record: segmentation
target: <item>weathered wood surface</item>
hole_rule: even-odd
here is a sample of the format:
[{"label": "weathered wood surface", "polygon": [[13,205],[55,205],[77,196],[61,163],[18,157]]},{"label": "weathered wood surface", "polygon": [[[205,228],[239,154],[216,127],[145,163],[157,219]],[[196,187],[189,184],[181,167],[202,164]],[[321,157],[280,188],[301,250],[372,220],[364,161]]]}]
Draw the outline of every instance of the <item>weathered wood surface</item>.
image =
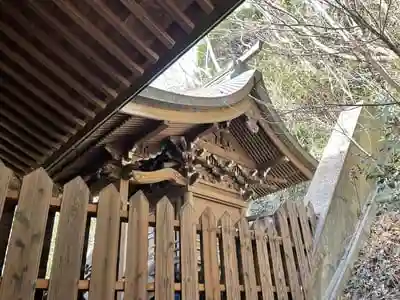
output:
[{"label": "weathered wood surface", "polygon": [[148,227],[149,203],[144,194],[140,191],[138,191],[130,199],[129,221],[128,226],[127,252],[128,254],[126,260],[125,285],[125,293],[124,298],[127,299],[138,300],[147,299],[147,291],[148,269],[147,263],[148,259]]},{"label": "weathered wood surface", "polygon": [[291,240],[295,247],[297,260],[299,265],[299,269],[301,280],[302,286],[306,286],[309,274],[309,268],[308,261],[305,254],[305,247],[303,242],[298,219],[297,207],[295,203],[289,201],[284,204],[283,209],[285,209],[288,215],[290,222],[290,227],[289,229],[291,233]]},{"label": "weathered wood surface", "polygon": [[156,251],[155,255],[156,259],[155,292],[155,298],[157,299],[174,300],[174,263],[173,265],[174,256],[175,240],[173,223],[174,217],[174,209],[171,203],[167,197],[163,197],[157,204],[156,213]]},{"label": "weathered wood surface", "polygon": [[274,299],[273,287],[272,283],[271,272],[271,267],[269,261],[269,256],[270,254],[267,247],[268,237],[265,233],[265,225],[261,222],[256,222],[253,227],[254,229],[256,243],[258,267],[262,297],[263,300]]},{"label": "weathered wood surface", "polygon": [[268,233],[269,243],[271,253],[273,273],[274,277],[275,287],[278,300],[287,300],[288,298],[286,287],[286,282],[284,272],[283,265],[280,248],[280,244],[277,238],[277,233],[274,224],[270,223],[271,222],[266,222],[266,232]]},{"label": "weathered wood surface", "polygon": [[239,267],[242,269],[244,284],[245,297],[248,299],[255,299],[257,298],[255,270],[254,265],[254,259],[253,255],[251,237],[248,223],[245,218],[241,218],[237,224],[238,229],[239,233],[240,245],[241,259],[242,265]]},{"label": "weathered wood surface", "polygon": [[278,226],[278,231],[281,237],[282,237],[283,247],[285,257],[284,257],[286,264],[286,269],[288,277],[291,292],[293,298],[298,299],[303,299],[303,294],[300,287],[298,273],[296,267],[290,234],[289,227],[287,221],[287,214],[283,206],[281,209],[277,211],[277,218],[276,218]]},{"label": "weathered wood surface", "polygon": [[5,263],[3,276],[0,288],[0,300],[16,299],[32,300],[34,296],[35,288],[34,288],[37,277],[41,254],[47,218],[53,185],[52,181],[43,169],[39,169],[24,177],[21,190],[17,209],[15,214],[13,227],[11,235]]},{"label": "weathered wood surface", "polygon": [[82,261],[82,255],[87,215],[86,212],[89,199],[89,189],[81,178],[77,178],[64,186],[57,236],[54,250],[48,296],[48,300],[71,299],[77,298],[78,289],[77,282],[80,278],[80,269]]},{"label": "weathered wood surface", "polygon": [[236,250],[235,237],[236,229],[233,225],[230,215],[228,213],[224,213],[220,219],[221,233],[222,248],[223,266],[223,271],[224,279],[226,290],[226,295],[227,299],[238,300],[240,299],[239,281],[238,274],[238,263],[236,254]]},{"label": "weathered wood surface", "polygon": [[181,223],[180,234],[181,248],[180,246],[181,258],[181,270],[182,292],[182,299],[191,299],[195,300],[199,299],[197,272],[197,249],[196,226],[194,215],[195,215],[194,209],[190,201],[185,203],[181,209],[180,216]]},{"label": "weathered wood surface", "polygon": [[212,208],[207,208],[203,213],[200,218],[201,222],[201,229],[202,239],[203,245],[202,246],[204,265],[205,296],[207,300],[220,300],[220,286],[218,261],[217,252],[217,237],[216,233],[217,225],[216,219],[211,209]]},{"label": "weathered wood surface", "polygon": [[[288,207],[288,215],[283,207],[277,215],[279,235],[273,223],[259,219],[250,228],[246,217],[241,217],[235,226],[230,213],[224,213],[218,222],[211,208],[207,207],[198,219],[190,192],[185,195],[186,202],[176,215],[172,204],[166,196],[158,202],[155,216],[149,214],[149,202],[141,191],[132,196],[128,204],[120,201],[122,196],[112,184],[100,193],[98,204],[89,203],[90,196],[86,184],[80,179],[73,180],[64,187],[63,197],[51,197],[52,183],[43,170],[39,170],[25,177],[19,199],[12,198],[19,193],[6,193],[4,213],[11,212],[18,206],[3,275],[0,282],[0,299],[31,299],[47,292],[47,299],[73,299],[87,291],[90,299],[113,299],[117,290],[118,296],[131,299],[144,300],[154,291],[157,299],[174,300],[174,291],[181,291],[183,297],[196,300],[202,291],[207,299],[258,299],[273,299],[276,293],[277,299],[292,299],[301,299],[294,288],[304,289],[304,280],[300,280],[297,271],[302,276],[301,266],[295,266],[294,253],[301,265],[308,260],[305,236],[312,237],[305,208],[296,210],[296,206]],[[39,272],[39,262],[45,267],[48,258],[46,253],[41,253],[45,231],[52,223],[46,216],[54,213],[60,211],[56,241],[49,280],[44,278],[44,272]],[[82,280],[83,254],[88,232],[88,216],[97,218],[90,280]],[[122,237],[121,222],[128,222],[126,269],[124,278],[117,277],[119,252],[118,246]],[[148,282],[148,228],[155,226],[155,282]],[[204,276],[204,283],[198,283],[198,246],[202,252]],[[175,255],[180,255],[181,283],[175,282],[174,269]],[[29,244],[29,252],[23,261],[18,260],[20,251],[26,251],[24,244]],[[303,222],[306,228],[307,236],[303,231]],[[289,278],[286,283],[285,270]],[[199,232],[202,239],[196,239]],[[179,231],[179,239],[174,235]],[[48,239],[54,238],[49,234]]]},{"label": "weathered wood surface", "polygon": [[14,212],[14,204],[6,205],[5,203],[10,183],[11,183],[13,172],[3,164],[0,159],[0,270],[2,268],[7,247],[9,235],[11,228]]},{"label": "weathered wood surface", "polygon": [[99,198],[98,211],[93,252],[92,265],[92,272],[89,291],[89,298],[92,299],[104,300],[113,299],[115,291],[115,284],[117,272],[118,245],[119,239],[120,217],[120,196],[114,185],[110,185],[100,192]]}]

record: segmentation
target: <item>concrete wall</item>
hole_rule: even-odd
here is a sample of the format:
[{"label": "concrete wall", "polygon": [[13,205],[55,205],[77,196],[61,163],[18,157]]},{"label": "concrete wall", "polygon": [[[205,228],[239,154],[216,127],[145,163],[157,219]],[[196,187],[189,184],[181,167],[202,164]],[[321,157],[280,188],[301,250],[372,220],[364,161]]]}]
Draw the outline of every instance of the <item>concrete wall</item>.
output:
[{"label": "concrete wall", "polygon": [[377,160],[381,159],[380,154],[380,148],[381,126],[375,117],[373,112],[363,107],[353,107],[342,112],[326,148],[317,170],[312,180],[307,194],[305,198],[305,204],[311,202],[319,218],[314,238],[314,272],[310,288],[313,292],[314,299],[335,299],[340,295],[353,261],[358,252],[358,248],[369,227],[370,220],[374,217],[374,199],[376,192],[376,186],[374,181],[368,180],[366,175],[372,170]]}]

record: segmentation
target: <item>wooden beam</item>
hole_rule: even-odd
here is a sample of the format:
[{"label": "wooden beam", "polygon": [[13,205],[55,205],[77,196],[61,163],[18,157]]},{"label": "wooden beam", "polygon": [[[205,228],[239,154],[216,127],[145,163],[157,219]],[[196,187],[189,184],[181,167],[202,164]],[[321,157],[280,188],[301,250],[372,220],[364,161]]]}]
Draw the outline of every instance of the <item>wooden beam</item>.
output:
[{"label": "wooden beam", "polygon": [[257,169],[257,167],[256,163],[252,160],[242,156],[234,152],[228,152],[222,148],[214,144],[201,140],[200,140],[196,143],[199,148],[203,148],[207,150],[209,153],[214,154],[218,156],[223,157],[228,160],[232,160],[243,166],[247,168],[253,169]]},{"label": "wooden beam", "polygon": [[[51,151],[51,144],[46,144],[49,146],[47,147],[42,144],[38,143],[39,141],[43,141],[43,139],[38,138],[38,133],[34,134],[34,135],[30,132],[25,131],[25,129],[20,127],[18,122],[8,122],[4,117],[0,122],[0,127],[4,129],[12,136],[18,140],[23,142],[25,143],[29,143],[39,151],[40,151],[45,154]],[[1,134],[5,134],[4,132]]]},{"label": "wooden beam", "polygon": [[130,85],[129,81],[124,77],[111,65],[106,62],[99,54],[84,43],[84,41],[75,36],[69,29],[50,13],[49,13],[40,6],[40,2],[32,0],[29,0],[30,7],[44,20],[51,26],[59,32],[66,40],[83,54],[87,59],[92,60],[98,65],[101,70],[111,78],[115,80],[118,84],[122,84],[122,88],[126,88]]},{"label": "wooden beam", "polygon": [[[23,15],[10,5],[7,5],[2,7],[8,14],[12,16],[14,20],[20,24],[22,28],[29,28],[39,40],[46,41],[46,46],[53,52],[62,60],[71,67],[76,70],[76,72],[80,74],[89,82],[95,87],[102,90],[103,93],[108,97],[115,98],[117,95],[116,91],[108,87],[105,82],[90,71],[77,59],[67,51],[65,49],[63,46],[56,42],[54,40],[50,35],[23,16]],[[102,107],[105,103],[103,100],[97,99],[99,102],[99,106]]]},{"label": "wooden beam", "polygon": [[201,8],[208,14],[211,14],[213,11],[214,9],[214,5],[210,2],[212,1],[206,0],[196,0],[196,1]]},{"label": "wooden beam", "polygon": [[152,32],[166,47],[170,49],[175,45],[175,41],[168,33],[158,26],[158,24],[154,21],[152,19],[144,9],[136,1],[128,0],[120,0],[125,7],[138,19],[146,26],[148,30]]},{"label": "wooden beam", "polygon": [[[0,61],[0,69],[6,73],[14,79],[20,85],[29,91],[55,110],[58,113],[63,116],[68,120],[72,120],[81,126],[85,126],[85,122],[82,118],[78,118],[67,109],[61,105],[47,94],[37,87],[18,74],[11,68],[6,65]],[[0,27],[3,25],[0,21]]]},{"label": "wooden beam", "polygon": [[185,186],[187,184],[187,180],[177,171],[171,168],[166,168],[164,169],[149,172],[133,171],[129,173],[131,177],[129,180],[134,184],[150,184],[157,183],[163,181],[169,181],[177,185]]},{"label": "wooden beam", "polygon": [[[40,128],[50,136],[57,139],[63,141],[61,142],[66,142],[68,139],[68,137],[59,133],[50,126],[40,118],[35,113],[30,110],[26,108],[20,103],[19,99],[13,101],[2,93],[0,96],[0,100],[4,103],[14,112],[21,116],[16,119],[20,119],[20,118],[29,120],[34,126]],[[1,108],[4,109],[4,106]],[[8,113],[10,113],[10,109],[9,111]]]},{"label": "wooden beam", "polygon": [[[73,102],[73,107],[81,113],[88,117],[94,118],[95,114],[94,112],[83,105],[81,101],[77,101],[70,96],[67,91],[56,83],[49,77],[30,64],[25,58],[20,55],[14,50],[9,49],[5,44],[0,41],[0,45],[1,51],[9,57],[13,61],[17,64],[19,64],[22,69],[30,74],[37,79],[41,81],[45,86],[51,90],[66,103],[70,105],[70,107]],[[88,90],[80,84],[71,86],[74,89],[79,93],[85,97],[85,99],[96,104],[97,105],[101,105],[100,107],[104,108],[105,104],[100,104],[100,100]]]},{"label": "wooden beam", "polygon": [[60,0],[53,0],[54,5],[55,4],[65,13],[78,25],[90,35],[112,55],[116,58],[125,66],[135,74],[141,76],[145,71],[138,65],[126,54],[110,39],[99,29],[95,26],[83,15],[78,11],[70,1]]},{"label": "wooden beam", "polygon": [[[0,139],[1,144],[4,144],[4,142],[10,144],[17,149],[22,152],[30,158],[40,162],[43,158],[43,154],[38,154],[33,152],[29,150],[20,143],[15,143],[15,141],[7,136],[8,135],[1,134]],[[31,147],[31,145],[28,146]]]},{"label": "wooden beam", "polygon": [[169,0],[157,0],[157,1],[161,7],[165,9],[168,14],[170,14],[183,29],[186,33],[190,34],[194,28],[195,26],[193,22],[185,15],[173,1]]},{"label": "wooden beam", "polygon": [[25,174],[26,170],[30,167],[25,165],[24,165],[14,159],[9,157],[7,153],[0,151],[0,159],[4,162],[8,163],[9,167],[11,167],[11,169],[18,169],[21,174]]},{"label": "wooden beam", "polygon": [[118,16],[117,16],[106,6],[104,2],[96,0],[84,0],[101,16],[113,27],[123,36],[125,37],[130,44],[134,47],[144,56],[151,62],[154,63],[159,60],[159,55],[156,53],[148,46],[134,33],[135,31],[130,29],[120,20]]},{"label": "wooden beam", "polygon": [[[55,127],[61,130],[71,134],[75,134],[78,130],[66,122],[62,120],[52,113],[50,109],[44,108],[37,104],[32,101],[32,96],[23,93],[19,87],[13,86],[10,84],[5,84],[0,81],[0,87],[5,90],[12,94],[13,96],[17,98],[17,101],[11,101],[14,103],[10,105],[18,109],[21,106],[17,103],[23,103],[27,106],[33,111],[37,113],[42,117],[47,120]],[[65,138],[65,135],[55,136],[61,140],[61,137]],[[48,125],[44,126],[44,128],[51,127]],[[51,132],[55,135],[54,131]]]}]

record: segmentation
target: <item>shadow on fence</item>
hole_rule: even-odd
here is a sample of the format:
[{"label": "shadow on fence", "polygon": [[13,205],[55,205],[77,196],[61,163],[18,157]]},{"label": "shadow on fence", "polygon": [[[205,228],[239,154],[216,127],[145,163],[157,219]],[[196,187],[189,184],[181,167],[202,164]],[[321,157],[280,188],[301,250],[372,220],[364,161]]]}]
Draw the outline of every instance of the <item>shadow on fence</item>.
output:
[{"label": "shadow on fence", "polygon": [[[155,214],[150,214],[149,202],[144,194],[140,191],[131,197],[128,208],[122,208],[119,193],[112,184],[100,192],[98,203],[89,203],[90,193],[82,179],[76,178],[64,186],[62,195],[58,198],[52,195],[53,183],[44,170],[39,169],[24,177],[20,191],[9,190],[8,186],[13,173],[0,162],[0,259],[2,271],[0,286],[0,300],[17,299],[80,299],[84,298],[100,300],[121,299],[148,299],[155,294],[155,299],[172,300],[178,294],[181,299],[307,299],[306,285],[310,274],[310,253],[314,226],[312,214],[303,206],[288,202],[272,217],[249,222],[245,217],[235,222],[227,212],[218,221],[210,208],[206,209],[197,221],[191,202],[186,202],[177,215],[168,197],[157,202]],[[119,243],[121,234],[121,223],[128,223],[127,251],[125,273],[122,278],[118,278]],[[84,273],[88,243],[90,218],[96,218],[96,225],[90,278],[85,278]],[[155,268],[154,281],[149,277],[149,228],[155,228]],[[55,212],[59,212],[58,228],[55,238],[54,252],[49,256]]]}]

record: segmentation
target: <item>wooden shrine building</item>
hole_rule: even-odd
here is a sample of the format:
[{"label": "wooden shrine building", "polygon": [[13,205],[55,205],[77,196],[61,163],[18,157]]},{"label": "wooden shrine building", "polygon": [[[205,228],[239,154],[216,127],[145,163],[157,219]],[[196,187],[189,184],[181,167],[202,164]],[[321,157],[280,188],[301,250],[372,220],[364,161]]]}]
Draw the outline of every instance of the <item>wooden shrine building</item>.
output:
[{"label": "wooden shrine building", "polygon": [[100,128],[70,155],[64,158],[58,169],[53,169],[53,178],[58,182],[64,183],[77,176],[82,176],[94,194],[110,183],[125,179],[130,181],[130,195],[141,189],[158,200],[165,195],[170,197],[188,188],[193,191],[200,213],[211,200],[218,211],[222,214],[228,205],[233,207],[239,216],[240,209],[246,207],[247,200],[269,194],[301,182],[311,179],[317,163],[308,153],[303,150],[288,132],[270,102],[260,73],[249,69],[237,75],[231,74],[211,86],[181,93],[170,92],[152,87],[147,88]]}]

